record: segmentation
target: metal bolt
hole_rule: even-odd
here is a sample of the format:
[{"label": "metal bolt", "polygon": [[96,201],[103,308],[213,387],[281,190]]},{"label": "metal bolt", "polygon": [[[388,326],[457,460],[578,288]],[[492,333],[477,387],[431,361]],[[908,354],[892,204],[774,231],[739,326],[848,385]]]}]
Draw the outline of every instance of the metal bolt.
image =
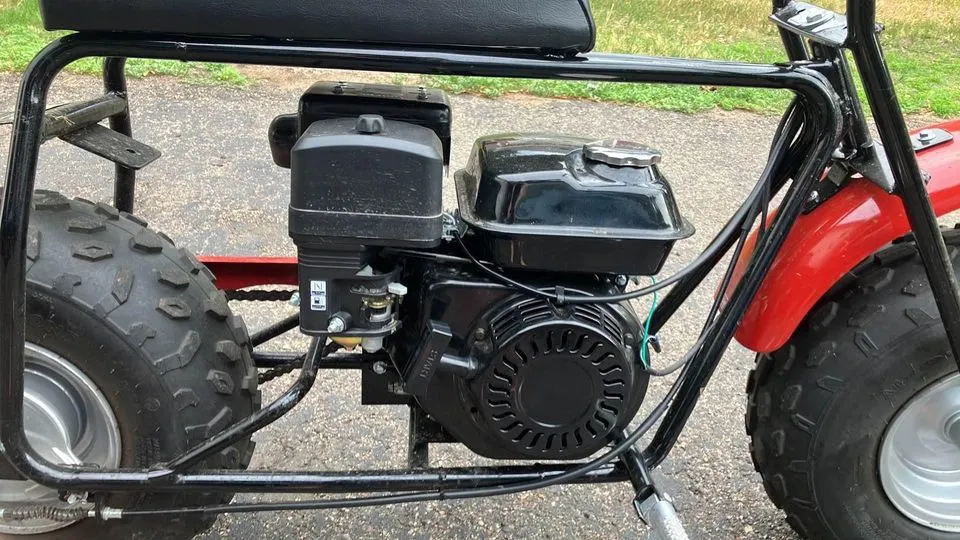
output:
[{"label": "metal bolt", "polygon": [[87,499],[88,494],[85,492],[83,493],[69,493],[66,498],[66,502],[70,505],[74,505],[84,501]]},{"label": "metal bolt", "polygon": [[372,369],[374,373],[378,375],[384,375],[387,371],[389,366],[383,361],[377,361],[372,365]]},{"label": "metal bolt", "polygon": [[625,287],[627,285],[628,281],[628,280],[627,276],[623,275],[618,275],[616,278],[615,282],[617,286],[621,287]]},{"label": "metal bolt", "polygon": [[485,339],[487,335],[486,330],[483,328],[479,328],[474,332],[475,338],[476,340],[480,341]]},{"label": "metal bolt", "polygon": [[363,351],[369,353],[373,353],[377,352],[383,348],[384,337],[366,337],[361,340],[361,347]]},{"label": "metal bolt", "polygon": [[346,323],[342,318],[338,316],[334,316],[329,320],[327,330],[329,332],[335,334],[343,332],[346,328]]},{"label": "metal bolt", "polygon": [[662,348],[661,341],[658,334],[655,334],[648,337],[648,343],[658,354],[662,352]]},{"label": "metal bolt", "polygon": [[87,516],[93,518],[98,517],[104,520],[121,519],[123,518],[123,509],[108,507],[102,507],[98,513],[97,509],[91,509]]},{"label": "metal bolt", "polygon": [[809,202],[815,203],[819,201],[819,195],[818,191],[815,190],[810,193],[809,200]]},{"label": "metal bolt", "polygon": [[300,306],[301,300],[299,292],[294,292],[291,296],[291,297],[289,301],[290,305],[295,306],[293,307],[298,307]]}]

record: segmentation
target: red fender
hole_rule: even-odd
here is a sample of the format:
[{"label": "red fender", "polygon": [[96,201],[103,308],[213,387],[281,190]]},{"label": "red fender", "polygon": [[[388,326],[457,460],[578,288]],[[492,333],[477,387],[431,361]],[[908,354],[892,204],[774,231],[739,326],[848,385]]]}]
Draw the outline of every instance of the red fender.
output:
[{"label": "red fender", "polygon": [[[818,300],[843,276],[863,260],[890,242],[911,231],[900,199],[862,178],[856,178],[831,198],[810,213],[801,216],[790,231],[780,252],[741,322],[736,335],[737,341],[747,348],[759,352],[772,352],[783,346]],[[920,167],[932,176],[927,187],[935,213],[939,216],[960,208],[960,119],[932,127],[942,128],[954,134],[954,141],[916,152]],[[756,234],[754,230],[736,266],[733,285],[739,281],[755,246]]]}]

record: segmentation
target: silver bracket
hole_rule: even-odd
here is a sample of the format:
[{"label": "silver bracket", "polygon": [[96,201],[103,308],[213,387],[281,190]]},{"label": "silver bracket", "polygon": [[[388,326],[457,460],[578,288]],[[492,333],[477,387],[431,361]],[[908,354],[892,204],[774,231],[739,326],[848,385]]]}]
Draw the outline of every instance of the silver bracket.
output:
[{"label": "silver bracket", "polygon": [[817,42],[834,47],[841,47],[846,43],[848,35],[848,28],[846,16],[819,7],[805,2],[795,1],[776,11],[770,18],[774,23],[783,28]]},{"label": "silver bracket", "polygon": [[931,128],[922,130],[911,137],[913,145],[913,149],[917,152],[952,141],[954,138],[953,134],[941,128]]}]

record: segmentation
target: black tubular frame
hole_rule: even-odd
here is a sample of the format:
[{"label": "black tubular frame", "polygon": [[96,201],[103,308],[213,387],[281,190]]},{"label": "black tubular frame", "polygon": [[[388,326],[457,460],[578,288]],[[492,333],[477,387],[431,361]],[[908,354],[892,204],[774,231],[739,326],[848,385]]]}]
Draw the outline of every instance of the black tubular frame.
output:
[{"label": "black tubular frame", "polygon": [[[558,57],[518,51],[450,50],[346,44],[325,44],[244,38],[209,38],[175,35],[74,34],[56,40],[37,56],[23,75],[18,100],[0,223],[0,451],[23,477],[66,491],[148,491],[313,492],[324,493],[389,492],[486,487],[553,478],[576,468],[579,464],[341,472],[203,470],[184,471],[208,454],[263,427],[295,406],[312,385],[320,366],[350,367],[352,362],[326,358],[314,342],[295,385],[268,407],[180,456],[151,469],[102,470],[58,465],[43,460],[27,445],[22,418],[25,309],[25,248],[48,89],[55,76],[68,64],[80,58],[104,56],[105,91],[125,97],[124,60],[131,57],[434,74],[753,87],[790,90],[797,94],[783,131],[794,134],[805,152],[799,155],[770,155],[784,164],[769,180],[776,191],[793,180],[775,219],[763,235],[742,277],[715,324],[708,325],[703,343],[682,376],[678,392],[640,462],[636,454],[573,480],[581,483],[618,482],[630,479],[636,470],[656,467],[672,448],[749,305],[807,199],[852,121],[843,111],[840,94],[831,82],[839,77],[837,62],[809,61],[805,43],[796,35],[781,31],[791,63],[771,65],[603,54]],[[956,280],[933,214],[874,31],[874,0],[851,0],[851,48],[868,85],[868,97],[922,255],[956,358],[960,358],[960,309]],[[676,285],[653,317],[658,329],[735,243],[736,235],[723,240],[721,253]],[[115,207],[133,211],[135,171],[116,166]],[[109,118],[111,128],[128,136],[131,132],[129,108]],[[257,338],[264,339],[291,326],[283,320]],[[775,0],[774,8],[788,4],[786,0]]]},{"label": "black tubular frame", "polygon": [[[132,213],[134,206],[136,170],[117,163],[115,169],[114,205],[118,210]],[[103,71],[104,91],[120,96],[127,101],[127,87],[125,75],[126,57],[108,57],[104,59]],[[128,136],[132,136],[132,123],[129,110],[129,101],[127,108],[119,114],[109,117],[109,127],[120,134]]]}]

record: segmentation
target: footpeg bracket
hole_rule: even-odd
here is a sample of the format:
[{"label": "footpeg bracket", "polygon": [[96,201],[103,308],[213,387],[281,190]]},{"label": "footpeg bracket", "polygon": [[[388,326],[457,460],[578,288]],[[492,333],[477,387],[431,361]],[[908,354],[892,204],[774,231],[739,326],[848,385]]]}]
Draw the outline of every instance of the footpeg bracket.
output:
[{"label": "footpeg bracket", "polygon": [[[42,141],[57,138],[132,170],[139,170],[161,157],[161,151],[121,133],[100,125],[99,122],[125,112],[128,106],[127,101],[124,96],[114,93],[108,93],[97,98],[86,101],[68,103],[48,109],[44,115]],[[0,125],[12,125],[15,118],[15,112],[0,114]]]},{"label": "footpeg bracket", "polygon": [[62,140],[89,152],[133,170],[139,170],[153,162],[161,156],[161,152],[154,148],[113,130],[97,124],[92,124],[82,129],[60,136]]}]

